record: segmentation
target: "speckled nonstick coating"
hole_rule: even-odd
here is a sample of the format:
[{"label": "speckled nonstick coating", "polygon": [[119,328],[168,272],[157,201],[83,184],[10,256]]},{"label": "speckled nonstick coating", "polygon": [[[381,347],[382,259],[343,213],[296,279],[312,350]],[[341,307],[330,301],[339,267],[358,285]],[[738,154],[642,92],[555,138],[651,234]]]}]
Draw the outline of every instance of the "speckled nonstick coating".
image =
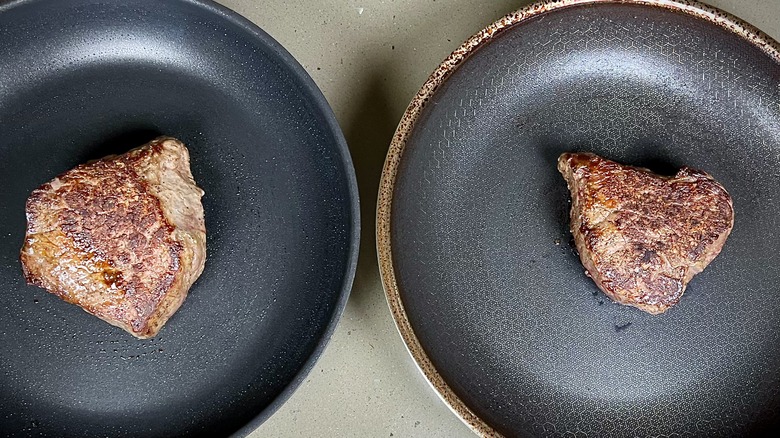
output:
[{"label": "speckled nonstick coating", "polygon": [[[564,0],[536,4],[505,17],[468,40],[435,71],[408,108],[390,147],[378,196],[377,233],[380,267],[388,301],[400,332],[423,373],[448,405],[480,435],[602,437],[647,436],[762,436],[780,427],[780,201],[780,58],[776,43],[754,28],[718,10],[695,2],[664,0]],[[555,165],[559,153],[572,150],[591,151],[627,164],[641,165],[669,175],[685,164],[710,172],[732,193],[737,223],[720,256],[692,282],[678,305],[659,317],[612,303],[585,274],[568,232],[569,192]]]},{"label": "speckled nonstick coating", "polygon": [[[281,46],[248,21],[211,2],[190,0],[149,1],[137,0],[26,0],[0,3],[0,269],[0,436],[173,436],[247,434],[273,413],[302,381],[325,346],[346,303],[356,264],[359,222],[356,183],[345,140],[326,101],[304,70]],[[207,194],[203,199],[208,238],[206,267],[179,311],[153,340],[139,340],[38,288],[25,285],[18,258],[25,230],[24,201],[34,188],[79,163],[140,145],[160,134],[176,136],[189,146],[194,177]]]}]

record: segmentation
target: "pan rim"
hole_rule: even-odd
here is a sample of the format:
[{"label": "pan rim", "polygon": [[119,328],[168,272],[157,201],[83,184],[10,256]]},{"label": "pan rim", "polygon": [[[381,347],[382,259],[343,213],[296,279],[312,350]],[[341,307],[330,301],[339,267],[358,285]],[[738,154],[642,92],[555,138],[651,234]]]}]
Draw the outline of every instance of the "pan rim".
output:
[{"label": "pan rim", "polygon": [[[275,398],[250,420],[239,429],[232,432],[230,436],[244,437],[249,435],[276,412],[292,395],[309,375],[330,341],[343,314],[352,288],[357,267],[361,230],[360,204],[356,174],[348,145],[334,112],[321,90],[301,64],[277,41],[252,21],[231,9],[212,0],[176,0],[181,3],[203,10],[228,22],[246,34],[248,39],[268,49],[279,62],[291,74],[291,79],[299,85],[304,95],[308,96],[314,111],[320,115],[325,123],[324,131],[332,134],[346,180],[345,184],[348,195],[350,222],[348,255],[342,277],[342,283],[331,315],[310,355],[302,364],[293,377]],[[0,14],[13,8],[49,0],[0,0]]]},{"label": "pan rim", "polygon": [[299,62],[283,46],[267,33],[247,18],[227,7],[219,4],[212,0],[181,0],[219,15],[240,28],[272,50],[279,60],[290,69],[293,76],[303,87],[306,92],[313,100],[314,107],[319,110],[327,124],[327,130],[333,134],[347,180],[351,221],[351,230],[348,261],[344,274],[344,280],[332,315],[312,353],[285,388],[259,413],[243,427],[230,436],[237,437],[246,437],[273,415],[295,392],[309,375],[330,341],[345,309],[353,284],[357,266],[360,243],[360,209],[357,180],[349,148],[342,130],[330,105],[321,90]]},{"label": "pan rim", "polygon": [[396,328],[415,364],[435,393],[455,415],[475,433],[482,437],[501,437],[502,435],[467,406],[444,380],[426,353],[409,320],[402,300],[393,262],[392,235],[392,202],[399,169],[407,143],[416,126],[418,120],[430,99],[458,68],[474,53],[508,30],[538,16],[567,8],[602,4],[647,6],[666,9],[710,22],[727,30],[755,46],[780,65],[780,44],[756,27],[729,13],[696,0],[542,0],[505,15],[473,35],[450,54],[431,74],[407,107],[392,138],[383,168],[379,186],[376,211],[376,237],[380,276],[388,305]]}]

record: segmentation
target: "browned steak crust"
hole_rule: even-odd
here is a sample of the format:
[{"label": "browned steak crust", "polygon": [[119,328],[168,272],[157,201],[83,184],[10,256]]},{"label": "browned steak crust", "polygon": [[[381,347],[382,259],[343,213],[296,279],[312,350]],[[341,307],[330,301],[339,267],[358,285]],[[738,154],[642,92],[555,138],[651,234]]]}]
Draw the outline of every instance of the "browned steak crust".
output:
[{"label": "browned steak crust", "polygon": [[190,172],[188,151],[181,142],[170,138],[160,138],[120,156],[112,156],[76,167],[33,191],[26,204],[28,227],[21,258],[26,281],[41,287],[140,338],[153,337],[183,302],[189,288],[202,271],[205,258],[205,229],[200,198],[203,193],[195,184]]},{"label": "browned steak crust", "polygon": [[733,226],[734,216],[731,197],[724,188],[707,173],[685,167],[672,177],[659,176],[646,169],[622,165],[589,153],[564,153],[559,157],[558,168],[566,180],[572,196],[571,228],[581,260],[588,274],[605,294],[617,303],[633,306],[652,314],[663,313],[679,301],[692,277],[703,270],[720,252]]}]

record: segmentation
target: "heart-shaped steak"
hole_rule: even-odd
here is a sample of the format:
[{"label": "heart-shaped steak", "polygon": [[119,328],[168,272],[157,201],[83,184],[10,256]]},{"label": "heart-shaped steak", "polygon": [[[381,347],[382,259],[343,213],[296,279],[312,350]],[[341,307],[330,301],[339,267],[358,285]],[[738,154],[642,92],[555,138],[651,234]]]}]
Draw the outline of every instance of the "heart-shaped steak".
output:
[{"label": "heart-shaped steak", "polygon": [[588,274],[605,294],[617,303],[633,306],[652,314],[663,313],[679,301],[692,277],[702,271],[720,252],[733,226],[734,217],[732,200],[726,189],[705,172],[684,167],[673,177],[660,176],[646,169],[619,164],[590,153],[564,153],[558,159],[558,169],[566,180],[572,196],[571,228],[581,260]]}]

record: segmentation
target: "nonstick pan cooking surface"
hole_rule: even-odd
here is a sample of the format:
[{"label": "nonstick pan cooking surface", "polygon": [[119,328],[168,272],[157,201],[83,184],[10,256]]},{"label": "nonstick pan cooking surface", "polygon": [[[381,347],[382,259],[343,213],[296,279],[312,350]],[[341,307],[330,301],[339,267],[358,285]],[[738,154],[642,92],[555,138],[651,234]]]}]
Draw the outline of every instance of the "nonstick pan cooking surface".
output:
[{"label": "nonstick pan cooking surface", "polygon": [[[248,433],[278,408],[304,378],[325,345],[346,302],[355,269],[359,222],[354,174],[344,139],[325,99],[298,63],[275,41],[246,20],[213,3],[191,0],[32,0],[0,3],[0,256],[0,436],[218,436]],[[161,134],[179,137],[190,149],[194,178],[207,194],[203,198],[208,238],[206,267],[179,311],[153,340],[139,340],[38,288],[25,285],[18,258],[25,231],[24,201],[34,188],[78,164],[135,147]]]},{"label": "nonstick pan cooking surface", "polygon": [[[733,17],[697,3],[666,0],[620,1],[547,1],[508,16],[466,42],[432,76],[409,107],[390,148],[380,191],[377,234],[383,281],[398,327],[417,363],[444,400],[475,430],[483,435],[601,437],[646,436],[756,436],[780,427],[780,140],[780,66],[776,43]],[[659,317],[612,303],[585,274],[568,231],[569,194],[555,162],[564,151],[591,151],[615,160],[671,174],[684,164],[710,172],[729,190],[734,200],[736,224],[720,256],[692,282],[679,304]]]}]

